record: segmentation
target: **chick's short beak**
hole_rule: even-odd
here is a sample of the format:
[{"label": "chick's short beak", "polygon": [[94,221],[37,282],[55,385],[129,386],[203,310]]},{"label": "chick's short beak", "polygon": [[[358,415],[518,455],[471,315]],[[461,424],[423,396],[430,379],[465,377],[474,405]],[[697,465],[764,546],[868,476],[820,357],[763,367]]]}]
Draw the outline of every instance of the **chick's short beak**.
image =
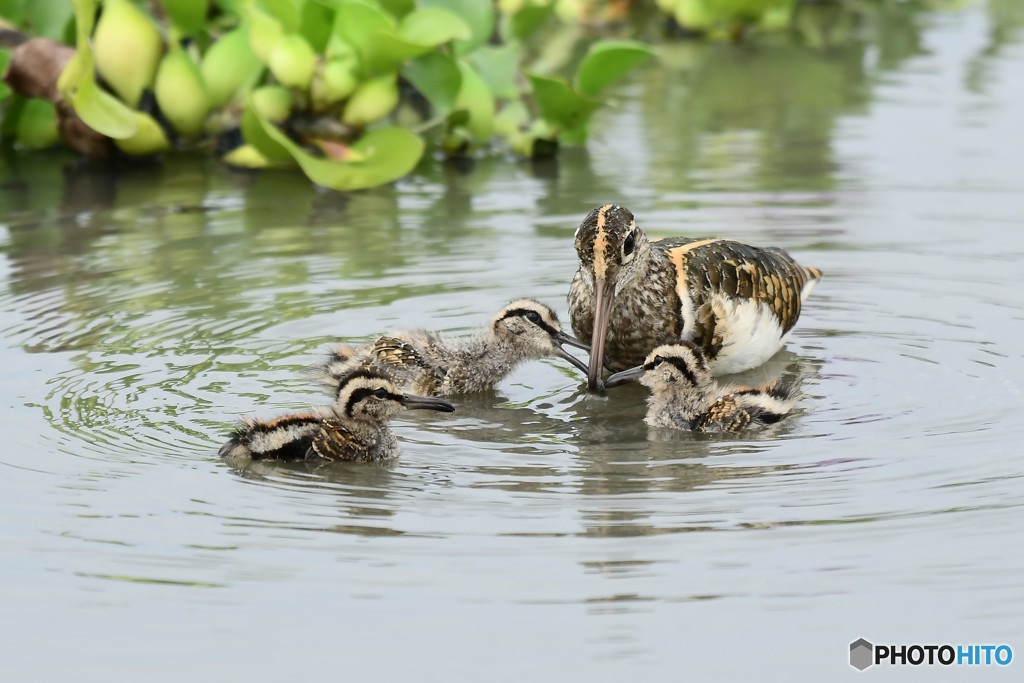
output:
[{"label": "chick's short beak", "polygon": [[404,394],[401,403],[408,409],[426,409],[444,412],[455,412],[455,406],[449,402],[438,398],[407,394]]},{"label": "chick's short beak", "polygon": [[638,366],[613,374],[605,382],[605,387],[610,388],[631,382],[638,381],[644,372],[644,366]]}]

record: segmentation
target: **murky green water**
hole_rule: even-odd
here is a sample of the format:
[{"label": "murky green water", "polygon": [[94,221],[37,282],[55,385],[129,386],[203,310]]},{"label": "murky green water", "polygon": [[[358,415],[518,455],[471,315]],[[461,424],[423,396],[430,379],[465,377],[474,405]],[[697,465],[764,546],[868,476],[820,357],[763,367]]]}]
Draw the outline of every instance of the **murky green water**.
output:
[{"label": "murky green water", "polygon": [[[651,679],[830,680],[847,672],[847,644],[861,635],[877,643],[1008,643],[1024,656],[1024,554],[1014,540],[1024,533],[1021,444],[1024,439],[1024,200],[1024,12],[1011,0],[946,13],[913,13],[898,4],[824,36],[829,45],[667,46],[664,69],[650,68],[596,122],[590,153],[566,152],[555,165],[482,160],[468,173],[432,162],[396,187],[348,196],[316,191],[296,174],[236,175],[194,159],[108,176],[56,156],[7,157],[0,168],[0,370],[4,416],[0,536],[5,680],[364,679],[520,678],[616,680],[635,671]],[[297,465],[232,471],[215,454],[234,421],[244,415],[270,416],[325,400],[300,374],[330,341],[360,341],[389,328],[413,326],[468,332],[517,295],[539,297],[561,311],[575,261],[571,235],[589,208],[612,200],[628,205],[653,235],[712,234],[781,247],[826,272],[784,353],[747,379],[800,374],[807,395],[801,414],[772,438],[665,438],[642,425],[643,391],[631,386],[606,399],[583,395],[580,378],[553,361],[523,367],[492,396],[462,400],[456,415],[408,415],[395,422],[404,453],[395,467],[345,466],[326,474]]]}]

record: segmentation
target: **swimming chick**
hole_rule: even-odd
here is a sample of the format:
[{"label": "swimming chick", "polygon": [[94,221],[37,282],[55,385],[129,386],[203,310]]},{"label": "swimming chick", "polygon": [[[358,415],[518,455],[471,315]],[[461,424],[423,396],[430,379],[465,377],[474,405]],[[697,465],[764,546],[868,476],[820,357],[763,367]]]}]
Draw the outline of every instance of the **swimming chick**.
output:
[{"label": "swimming chick", "polygon": [[605,382],[608,388],[637,380],[651,390],[645,422],[652,426],[704,432],[733,432],[777,423],[794,409],[797,399],[791,388],[774,385],[758,388],[722,387],[713,379],[701,349],[690,342],[660,346],[651,351],[643,365],[614,374]]},{"label": "swimming chick", "polygon": [[357,349],[342,347],[335,350],[324,363],[313,370],[318,380],[331,387],[354,368],[371,367],[390,375],[399,386],[415,393],[430,396],[449,396],[490,390],[522,362],[549,356],[562,358],[585,373],[588,365],[563,350],[563,344],[589,351],[588,346],[562,331],[556,314],[551,308],[532,299],[519,299],[504,306],[485,328],[470,337],[455,338],[424,330],[393,332]]},{"label": "swimming chick", "polygon": [[780,248],[760,248],[727,239],[670,238],[650,239],[637,225],[632,213],[624,207],[612,204],[596,208],[586,216],[574,235],[579,264],[568,295],[570,321],[577,337],[592,344],[587,386],[591,392],[599,388],[602,365],[614,372],[640,364],[653,347],[685,340],[698,344],[714,375],[730,374],[761,365],[781,348],[800,315],[801,305],[822,275],[819,269],[801,266]]},{"label": "swimming chick", "polygon": [[388,425],[389,419],[403,409],[427,409],[452,413],[455,407],[443,399],[406,394],[387,376],[371,369],[358,369],[339,379],[336,401],[333,405],[315,408],[308,412],[289,415],[268,421],[247,420],[220,450],[219,455],[232,463],[239,464],[252,460],[304,461],[310,462],[363,461],[381,461],[399,456],[398,441]]}]

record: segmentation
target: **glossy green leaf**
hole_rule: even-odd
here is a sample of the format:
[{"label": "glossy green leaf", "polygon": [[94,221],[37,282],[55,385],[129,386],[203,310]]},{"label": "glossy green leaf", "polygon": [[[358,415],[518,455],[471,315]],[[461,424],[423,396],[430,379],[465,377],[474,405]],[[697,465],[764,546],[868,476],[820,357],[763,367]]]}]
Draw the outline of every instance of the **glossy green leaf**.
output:
[{"label": "glossy green leaf", "polygon": [[62,42],[69,21],[73,18],[73,8],[69,2],[61,2],[33,0],[25,3],[24,16],[28,31],[32,36],[45,37]]},{"label": "glossy green leaf", "polygon": [[441,45],[454,39],[469,40],[472,36],[470,27],[463,19],[449,11],[442,8],[432,7],[427,7],[412,12],[403,18],[399,25],[398,30],[399,35],[412,42],[433,46]]},{"label": "glossy green leaf", "polygon": [[[10,54],[5,50],[0,50],[0,74],[4,73],[7,67],[7,65],[10,59]],[[9,87],[0,80],[0,101],[2,101],[10,95],[11,91]]]},{"label": "glossy green leaf", "polygon": [[86,125],[102,134],[115,139],[126,139],[135,134],[137,127],[136,113],[120,100],[100,88],[96,82],[90,58],[89,64],[70,100],[75,111]]},{"label": "glossy green leaf", "polygon": [[76,22],[76,45],[79,50],[89,47],[89,39],[95,25],[97,5],[95,0],[70,0],[75,14]]},{"label": "glossy green leaf", "polygon": [[654,51],[644,44],[632,41],[602,41],[592,46],[587,55],[579,66],[576,81],[579,92],[590,97],[597,97],[607,86],[621,78],[628,72],[653,55]]},{"label": "glossy green leaf", "polygon": [[415,0],[378,0],[378,4],[395,18],[400,18],[411,12],[415,9]]},{"label": "glossy green leaf", "polygon": [[350,147],[363,160],[352,162],[343,162],[317,157],[304,150],[270,122],[261,119],[259,122],[267,135],[289,151],[308,177],[319,185],[341,191],[364,189],[388,183],[407,175],[416,165],[424,152],[424,141],[410,131],[400,128],[382,128],[368,132]]},{"label": "glossy green leaf", "polygon": [[272,126],[275,125],[259,114],[250,102],[244,110],[241,122],[241,130],[243,138],[248,144],[254,148],[270,163],[276,165],[290,165],[293,161],[293,157],[289,149],[280,144],[275,138],[266,133],[263,123]]},{"label": "glossy green leaf", "polygon": [[19,25],[25,20],[25,0],[0,0],[0,16],[10,22]]},{"label": "glossy green leaf", "polygon": [[204,28],[208,7],[208,0],[162,0],[162,5],[172,22],[180,37],[185,37],[194,35]]},{"label": "glossy green leaf", "polygon": [[366,75],[371,76],[393,72],[405,61],[425,54],[432,50],[434,46],[412,42],[393,33],[387,32],[378,32],[372,36],[364,48],[361,62]]},{"label": "glossy green leaf", "polygon": [[470,27],[471,37],[467,40],[459,40],[455,42],[456,53],[461,54],[467,54],[488,41],[494,29],[495,19],[492,3],[488,0],[421,0],[420,6],[441,8],[447,10],[461,18]]},{"label": "glossy green leaf", "polygon": [[555,8],[555,2],[540,6],[529,4],[524,5],[521,9],[513,14],[509,19],[507,30],[509,37],[518,40],[525,40],[541,27],[546,20],[551,16]]},{"label": "glossy green leaf", "polygon": [[308,0],[302,9],[301,18],[300,32],[316,53],[323,54],[331,36],[335,15],[335,9],[320,0]]},{"label": "glossy green leaf", "polygon": [[465,109],[469,114],[469,119],[466,125],[475,142],[483,144],[489,141],[493,133],[494,126],[495,104],[493,97],[487,85],[471,66],[465,62],[459,62],[458,67],[462,78],[462,82],[455,103],[456,109]]},{"label": "glossy green leaf", "polygon": [[393,34],[396,29],[396,24],[392,18],[374,7],[360,2],[345,2],[337,8],[335,15],[334,33],[354,49],[359,58],[361,68],[365,74],[369,72],[367,66],[367,54],[372,48],[373,43],[378,34]]},{"label": "glossy green leaf", "polygon": [[18,121],[26,103],[30,99],[14,92],[9,99],[5,101],[5,107],[3,111],[3,115],[0,119],[0,139],[5,139],[13,138],[16,134]]},{"label": "glossy green leaf", "polygon": [[77,50],[57,81],[58,89],[66,101],[70,102],[78,115],[90,128],[115,139],[125,139],[135,134],[138,125],[135,112],[118,99],[100,88],[96,82],[92,52],[88,42],[95,20],[96,0],[72,0],[77,22]]},{"label": "glossy green leaf", "polygon": [[438,116],[445,116],[453,110],[462,79],[458,66],[450,57],[439,52],[431,52],[408,62],[403,68],[401,73],[429,102]]},{"label": "glossy green leaf", "polygon": [[260,0],[260,3],[280,22],[286,33],[294,33],[299,32],[301,24],[301,17],[303,8],[307,0]]},{"label": "glossy green leaf", "polygon": [[27,149],[42,149],[55,145],[59,140],[55,109],[53,104],[45,99],[31,98],[26,101],[18,121],[16,133],[16,139],[20,146]]},{"label": "glossy green leaf", "polygon": [[574,129],[587,121],[592,113],[600,106],[597,102],[577,92],[564,82],[535,74],[528,74],[532,86],[535,103],[543,119],[562,130]]},{"label": "glossy green leaf", "polygon": [[500,99],[513,99],[518,96],[517,73],[520,48],[514,43],[501,46],[482,46],[468,55],[466,59],[474,68],[486,84],[495,98]]},{"label": "glossy green leaf", "polygon": [[511,138],[526,128],[530,121],[530,113],[525,104],[518,100],[506,103],[496,115],[494,121],[494,127],[495,133],[505,138]]}]

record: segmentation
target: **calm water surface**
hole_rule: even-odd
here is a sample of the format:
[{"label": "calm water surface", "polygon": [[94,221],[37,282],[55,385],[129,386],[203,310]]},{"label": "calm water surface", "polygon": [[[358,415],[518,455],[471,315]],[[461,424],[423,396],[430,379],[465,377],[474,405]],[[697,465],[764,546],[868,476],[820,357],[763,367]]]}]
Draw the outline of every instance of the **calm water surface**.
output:
[{"label": "calm water surface", "polygon": [[[857,673],[846,664],[848,642],[862,636],[877,643],[1008,643],[1024,658],[1024,509],[1024,396],[1024,136],[1024,14],[1017,2],[991,2],[960,11],[915,14],[897,5],[812,40],[747,47],[672,45],[597,118],[590,152],[566,152],[555,165],[480,160],[469,173],[431,161],[398,186],[347,196],[313,190],[296,174],[239,175],[187,158],[114,176],[76,167],[65,156],[8,156],[0,167],[0,370],[6,444],[1,450],[3,680],[197,680],[521,678],[615,680],[635,671],[650,679],[828,680]],[[713,234],[782,248],[826,272],[785,351],[743,380],[800,377],[807,395],[800,414],[774,435],[714,438],[648,431],[642,422],[644,392],[631,386],[605,398],[587,397],[578,376],[554,361],[522,367],[493,394],[461,401],[454,415],[412,414],[395,421],[404,454],[395,466],[228,468],[215,454],[237,418],[271,416],[326,400],[300,373],[332,340],[363,341],[388,328],[414,326],[469,332],[514,296],[535,296],[563,311],[575,262],[571,233],[590,207],[611,201],[625,203],[652,235]],[[926,679],[936,671],[869,671],[886,679]]]}]

